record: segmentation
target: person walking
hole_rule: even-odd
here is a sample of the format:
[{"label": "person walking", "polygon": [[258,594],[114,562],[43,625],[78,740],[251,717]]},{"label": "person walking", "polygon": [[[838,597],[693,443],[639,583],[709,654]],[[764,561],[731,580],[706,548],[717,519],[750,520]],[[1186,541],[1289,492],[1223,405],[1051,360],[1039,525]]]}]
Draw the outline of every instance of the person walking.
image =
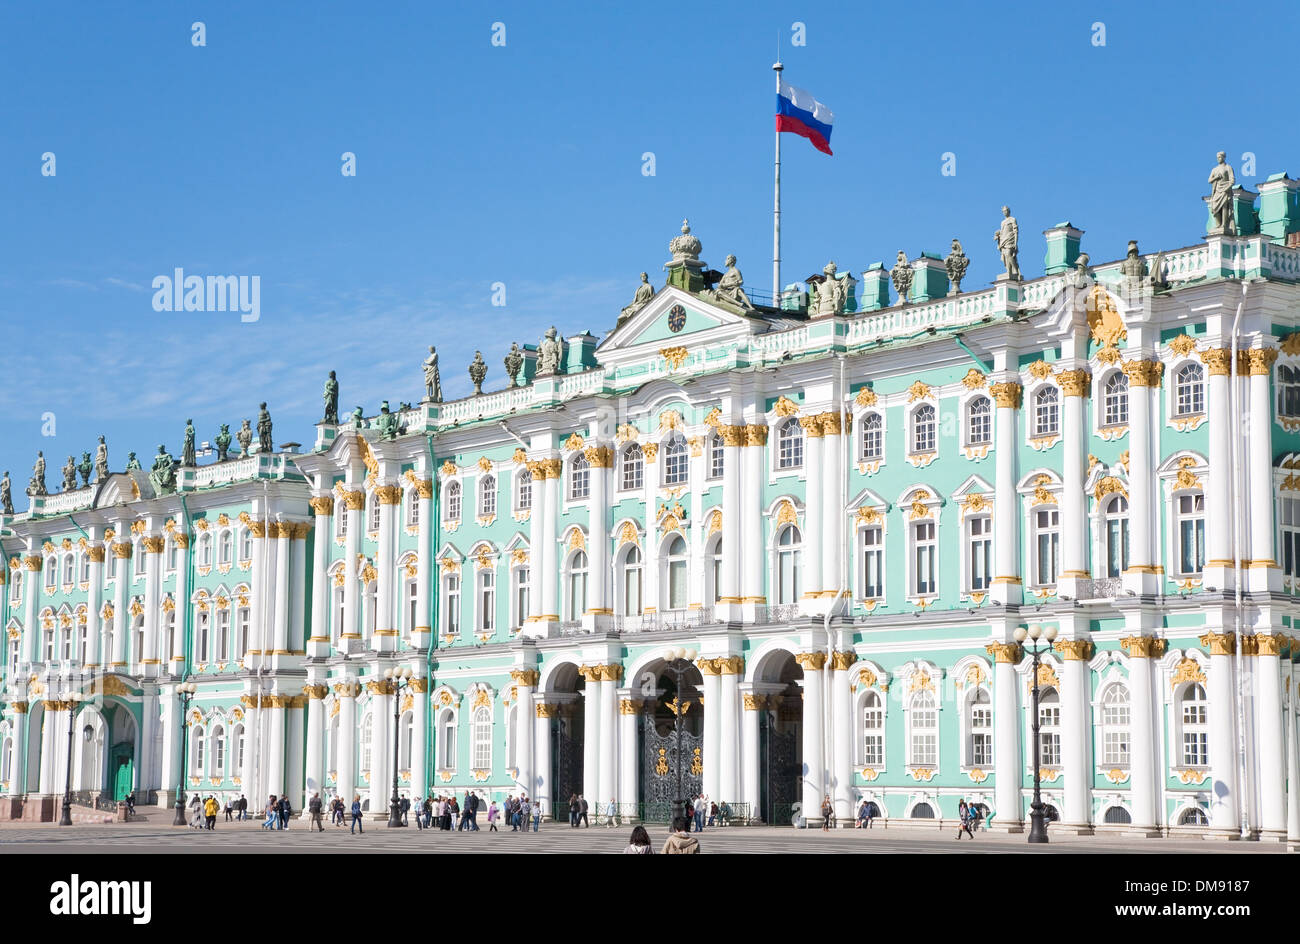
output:
[{"label": "person walking", "polygon": [[286,794],[281,796],[279,811],[280,813],[280,829],[288,829],[290,817],[292,812],[291,803]]},{"label": "person walking", "polygon": [[828,794],[825,795],[821,805],[822,831],[829,831],[832,827],[834,816],[834,811]]},{"label": "person walking", "polygon": [[589,805],[583,794],[578,794],[579,808],[579,818],[584,828],[589,828],[590,824],[588,819]]},{"label": "person walking", "polygon": [[319,832],[323,832],[323,806],[319,793],[315,793],[309,803],[310,822],[317,827]]},{"label": "person walking", "polygon": [[207,799],[204,805],[204,810],[206,821],[206,829],[210,831],[214,830],[217,815],[220,807],[218,802],[215,797],[210,795]]},{"label": "person walking", "polygon": [[979,804],[973,803],[968,805],[968,811],[972,833],[972,838],[974,838],[973,831],[978,830],[983,819],[983,810]]},{"label": "person walking", "polygon": [[496,822],[499,811],[495,799],[489,805],[487,813],[487,817],[490,832],[498,832]]},{"label": "person walking", "polygon": [[364,832],[362,821],[362,809],[359,795],[355,795],[351,807],[351,819],[350,834],[355,834],[355,832]]},{"label": "person walking", "polygon": [[710,801],[707,825],[711,827],[716,825],[719,812],[718,804],[714,801]]},{"label": "person walking", "polygon": [[228,797],[225,800],[224,805],[225,821],[231,823],[234,809],[234,801]]},{"label": "person walking", "polygon": [[533,830],[535,833],[539,831],[540,822],[542,814],[541,804],[539,800],[534,800],[533,805],[532,814]]},{"label": "person walking", "polygon": [[523,796],[519,803],[519,820],[521,833],[527,833],[532,814],[534,803],[527,796]]},{"label": "person walking", "polygon": [[630,839],[629,845],[623,850],[623,854],[649,855],[654,853],[648,833],[642,826],[636,826],[633,830]]},{"label": "person walking", "polygon": [[199,794],[195,793],[188,804],[191,812],[191,816],[189,824],[190,828],[200,828],[203,823],[203,801]]},{"label": "person walking", "polygon": [[719,826],[728,826],[731,814],[730,805],[724,800],[718,807]]},{"label": "person walking", "polygon": [[618,825],[618,811],[615,799],[611,798],[606,807],[607,828],[611,828]]},{"label": "person walking", "polygon": [[704,828],[708,801],[705,795],[702,794],[696,798],[694,806],[694,811],[696,832],[702,832]]},{"label": "person walking", "polygon": [[245,796],[241,794],[238,802],[239,820],[247,820],[248,816],[247,812],[248,808],[248,802]]},{"label": "person walking", "polygon": [[964,830],[973,840],[974,836],[971,828],[970,817],[970,808],[963,798],[959,803],[958,810],[959,826],[956,837],[959,841]]},{"label": "person walking", "polygon": [[698,840],[689,834],[689,821],[683,817],[677,817],[672,824],[672,830],[661,851],[662,854],[697,854],[701,851]]},{"label": "person walking", "polygon": [[571,794],[569,805],[569,816],[571,829],[578,827],[578,817],[580,809],[580,805],[576,794]]},{"label": "person walking", "polygon": [[268,801],[264,811],[266,818],[262,825],[262,829],[274,829],[278,820],[278,805],[275,797],[271,796]]},{"label": "person walking", "polygon": [[399,806],[401,817],[401,822],[403,826],[409,826],[408,816],[411,804],[409,798],[405,795],[401,795]]}]

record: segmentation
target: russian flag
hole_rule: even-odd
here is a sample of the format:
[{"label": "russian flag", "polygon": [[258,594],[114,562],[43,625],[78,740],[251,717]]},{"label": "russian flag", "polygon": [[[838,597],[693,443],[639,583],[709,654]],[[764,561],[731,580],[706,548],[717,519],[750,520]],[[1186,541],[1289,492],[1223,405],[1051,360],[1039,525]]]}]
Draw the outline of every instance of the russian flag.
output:
[{"label": "russian flag", "polygon": [[815,100],[811,94],[804,90],[787,84],[782,80],[779,87],[775,120],[777,132],[792,132],[808,138],[815,147],[828,155],[832,154],[829,143],[834,115],[827,106]]}]

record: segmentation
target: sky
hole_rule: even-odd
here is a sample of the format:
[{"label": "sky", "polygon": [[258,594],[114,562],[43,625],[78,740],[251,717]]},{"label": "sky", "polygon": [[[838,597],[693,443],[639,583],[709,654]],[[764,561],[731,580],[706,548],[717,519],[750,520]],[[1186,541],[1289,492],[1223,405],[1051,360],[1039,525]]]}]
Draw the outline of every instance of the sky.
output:
[{"label": "sky", "polygon": [[[608,332],[645,271],[661,286],[669,241],[688,217],[712,268],[735,252],[748,283],[765,292],[771,285],[774,62],[779,48],[787,82],[806,89],[835,112],[830,157],[794,135],[783,135],[783,282],[796,281],[835,260],[842,271],[946,249],[959,236],[971,261],[965,288],[984,287],[1000,270],[992,236],[1006,202],[1018,219],[1024,276],[1042,274],[1043,230],[1067,219],[1082,230],[1094,263],[1122,257],[1129,238],[1148,252],[1202,241],[1208,174],[1222,148],[1246,187],[1285,169],[1300,177],[1300,125],[1291,120],[1287,57],[1300,38],[1295,4],[1149,3],[711,3],[707,4],[138,2],[119,4],[0,1],[0,470],[10,469],[18,509],[37,449],[45,450],[52,492],[65,456],[93,450],[104,433],[114,471],[135,451],[147,469],[159,442],[178,456],[187,418],[205,441],[269,404],[277,441],[312,443],[327,371],[338,371],[342,412],[420,399],[426,345],[438,344],[445,396],[469,394],[468,364],[480,348],[489,366],[487,390],[505,385],[502,360],[512,341],[535,343],[552,323],[565,335]],[[259,277],[259,319],[245,323],[236,312],[154,311],[152,280],[180,268],[188,275]],[[344,152],[355,154],[355,176],[342,174]]]}]

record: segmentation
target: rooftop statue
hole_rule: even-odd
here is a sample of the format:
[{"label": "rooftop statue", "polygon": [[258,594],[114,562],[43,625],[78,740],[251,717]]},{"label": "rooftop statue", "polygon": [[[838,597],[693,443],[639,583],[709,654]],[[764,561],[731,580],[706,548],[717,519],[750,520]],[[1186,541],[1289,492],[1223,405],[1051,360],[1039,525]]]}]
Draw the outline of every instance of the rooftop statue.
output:
[{"label": "rooftop statue", "polygon": [[229,424],[221,424],[219,433],[215,438],[215,445],[217,453],[217,461],[222,462],[226,461],[228,457],[228,451],[233,438],[229,431]]},{"label": "rooftop statue", "polygon": [[539,347],[537,376],[553,375],[559,371],[563,347],[558,338],[558,331],[553,325],[548,330]]},{"label": "rooftop statue", "polygon": [[619,325],[634,315],[652,299],[655,293],[655,288],[648,282],[648,273],[644,272],[639,274],[641,281],[637,288],[631,303],[622,309],[618,319]]},{"label": "rooftop statue", "polygon": [[44,496],[48,494],[45,482],[46,464],[42,451],[38,451],[38,457],[34,465],[32,477],[26,490],[28,496]]},{"label": "rooftop statue", "polygon": [[896,263],[891,270],[891,279],[898,295],[898,304],[908,304],[910,288],[913,278],[913,269],[904,251],[900,250],[897,255]]},{"label": "rooftop statue", "polygon": [[468,371],[471,380],[475,387],[474,394],[476,396],[483,394],[482,386],[487,374],[488,368],[481,355],[481,351],[476,351],[475,357],[469,366]]},{"label": "rooftop statue", "polygon": [[250,427],[250,422],[246,417],[242,422],[241,428],[236,433],[235,437],[241,448],[240,457],[247,457],[250,453],[250,448],[252,440],[252,431]]},{"label": "rooftop statue", "polygon": [[715,297],[722,301],[730,303],[744,309],[753,308],[753,304],[743,290],[743,276],[736,264],[737,260],[735,254],[728,254],[725,260],[726,270],[717,284],[715,291]]},{"label": "rooftop statue", "polygon": [[82,488],[89,487],[91,474],[93,470],[93,465],[90,452],[83,452],[82,459],[77,468],[82,480]]},{"label": "rooftop statue", "polygon": [[128,452],[126,467],[126,472],[137,471],[142,471],[142,467],[136,456],[136,452]]},{"label": "rooftop statue", "polygon": [[197,465],[195,448],[195,431],[192,420],[188,418],[184,435],[181,465],[184,467],[194,467]]},{"label": "rooftop statue", "polygon": [[364,412],[362,407],[358,405],[354,410],[351,419],[351,423],[354,429],[360,430],[366,427],[366,422],[364,418]]},{"label": "rooftop statue", "polygon": [[1078,255],[1075,264],[1076,268],[1066,279],[1074,289],[1081,291],[1087,289],[1091,281],[1089,267],[1090,257],[1086,252]]},{"label": "rooftop statue", "polygon": [[156,498],[176,491],[175,461],[171,455],[166,452],[164,445],[160,444],[149,476],[149,480],[154,489]]},{"label": "rooftop statue", "polygon": [[261,402],[257,425],[257,430],[259,441],[259,448],[262,453],[269,453],[273,451],[272,438],[272,421],[268,411],[266,402]]},{"label": "rooftop statue", "polygon": [[388,401],[384,400],[381,404],[380,412],[376,419],[376,427],[382,436],[391,439],[395,439],[399,431],[399,414],[391,412]]},{"label": "rooftop statue", "polygon": [[77,487],[77,474],[75,461],[73,456],[69,455],[65,464],[62,470],[63,477],[62,486],[64,491],[74,491]]},{"label": "rooftop statue", "polygon": [[434,345],[429,345],[429,356],[423,361],[423,366],[426,389],[426,402],[441,403],[442,399],[438,363],[438,356]]},{"label": "rooftop statue", "polygon": [[511,350],[504,359],[504,364],[509,381],[511,387],[519,386],[518,375],[523,366],[524,360],[523,356],[519,349],[517,342],[512,342]]},{"label": "rooftop statue", "polygon": [[1007,206],[1001,207],[1004,218],[994,236],[995,242],[999,250],[1005,271],[1001,277],[1013,281],[1021,281],[1021,275],[1018,263],[1018,224]]},{"label": "rooftop statue", "polygon": [[104,435],[100,435],[98,439],[98,444],[95,456],[95,473],[97,481],[104,481],[109,475],[107,448]]},{"label": "rooftop statue", "polygon": [[1163,291],[1169,289],[1169,284],[1164,275],[1164,271],[1165,259],[1163,251],[1159,251],[1149,265],[1149,277],[1151,286],[1154,291]]},{"label": "rooftop statue", "polygon": [[12,490],[10,477],[7,469],[0,480],[0,513],[7,515],[14,515],[14,510],[12,499]]},{"label": "rooftop statue", "polygon": [[815,317],[820,316],[843,314],[847,301],[847,286],[837,276],[837,266],[833,260],[823,268],[824,279],[810,284],[810,315]]},{"label": "rooftop statue", "polygon": [[325,405],[323,423],[338,425],[338,411],[339,389],[335,371],[330,371],[329,376],[324,386],[323,397]]},{"label": "rooftop statue", "polygon": [[948,277],[952,284],[953,294],[961,294],[961,284],[969,264],[969,259],[965,254],[959,240],[955,237],[952,241],[951,250],[944,263]]},{"label": "rooftop statue", "polygon": [[1119,271],[1127,290],[1131,292],[1137,290],[1146,280],[1148,272],[1146,264],[1139,255],[1138,244],[1136,240],[1129,240],[1126,257],[1120,264]]},{"label": "rooftop statue", "polygon": [[1232,193],[1235,186],[1235,175],[1232,167],[1226,161],[1226,153],[1220,150],[1217,154],[1217,163],[1210,173],[1208,180],[1212,189],[1208,203],[1213,222],[1209,230],[1210,235],[1236,235],[1232,203]]}]

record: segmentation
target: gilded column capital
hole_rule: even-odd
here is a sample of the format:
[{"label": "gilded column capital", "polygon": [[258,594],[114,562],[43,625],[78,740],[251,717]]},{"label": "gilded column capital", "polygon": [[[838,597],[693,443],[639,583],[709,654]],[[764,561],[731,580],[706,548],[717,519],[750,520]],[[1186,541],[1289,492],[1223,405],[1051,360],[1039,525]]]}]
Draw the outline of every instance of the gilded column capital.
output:
[{"label": "gilded column capital", "polygon": [[1130,658],[1160,658],[1167,649],[1167,641],[1161,638],[1149,636],[1131,636],[1122,638],[1119,642],[1120,647],[1125,651]]},{"label": "gilded column capital", "polygon": [[624,672],[623,666],[617,662],[596,667],[600,670],[600,681],[608,681],[617,682],[622,680]]},{"label": "gilded column capital", "polygon": [[327,517],[332,516],[334,510],[335,502],[333,495],[326,495],[309,498],[309,504],[316,516],[323,517]]},{"label": "gilded column capital", "polygon": [[333,688],[336,695],[341,698],[356,698],[361,694],[362,688],[360,682],[350,682],[336,683]]},{"label": "gilded column capital", "polygon": [[560,705],[556,703],[539,702],[535,706],[535,714],[537,718],[553,718],[559,716],[559,711]]},{"label": "gilded column capital", "polygon": [[106,555],[106,549],[101,545],[93,545],[87,548],[88,559],[92,562],[97,562],[101,563],[105,561]]},{"label": "gilded column capital", "polygon": [[165,538],[161,536],[146,536],[141,538],[141,545],[146,553],[161,553],[165,546]]},{"label": "gilded column capital", "polygon": [[10,703],[9,707],[16,713],[20,714],[24,714],[28,712],[29,704],[27,701],[16,701]]},{"label": "gilded column capital", "polygon": [[[127,559],[131,558],[133,549],[131,542],[114,542],[111,546],[113,557],[117,559]],[[29,564],[28,569],[33,569]]]},{"label": "gilded column capital", "polygon": [[1014,382],[1002,382],[989,385],[989,390],[995,401],[997,407],[1002,408],[1019,409],[1022,401],[1023,388],[1021,384]]},{"label": "gilded column capital", "polygon": [[1199,637],[1200,646],[1208,648],[1211,656],[1231,656],[1235,654],[1236,648],[1235,635],[1231,633],[1219,633],[1207,632]]},{"label": "gilded column capital", "polygon": [[364,490],[355,490],[351,491],[345,490],[340,493],[340,497],[344,503],[346,510],[364,510],[366,501],[366,496]]},{"label": "gilded column capital", "polygon": [[1022,647],[1017,643],[995,643],[986,644],[985,649],[988,654],[994,658],[996,663],[1007,664],[1018,664],[1022,657]]},{"label": "gilded column capital", "polygon": [[1244,351],[1248,360],[1248,371],[1251,376],[1266,376],[1270,374],[1273,365],[1279,354],[1277,348],[1254,348]]},{"label": "gilded column capital", "polygon": [[600,681],[601,675],[601,666],[597,665],[583,665],[578,668],[578,675],[588,683],[595,683]]},{"label": "gilded column capital", "polygon": [[1210,348],[1199,353],[1200,358],[1207,366],[1210,376],[1227,376],[1230,372],[1231,353],[1230,349],[1220,348]]},{"label": "gilded column capital", "polygon": [[1244,657],[1258,656],[1259,652],[1259,637],[1256,635],[1242,635],[1240,638],[1240,654]]},{"label": "gilded column capital", "polygon": [[539,680],[540,674],[536,669],[529,668],[511,670],[510,675],[513,681],[518,685],[529,687],[536,687]]},{"label": "gilded column capital", "polygon": [[745,445],[746,440],[745,427],[742,425],[720,425],[718,428],[718,433],[722,438],[724,446],[731,447],[741,447]]},{"label": "gilded column capital", "polygon": [[1261,656],[1280,656],[1282,649],[1289,648],[1290,640],[1285,635],[1255,635],[1257,654]]},{"label": "gilded column capital", "polygon": [[824,435],[821,415],[799,416],[798,421],[804,432],[806,437],[811,438],[820,438]]},{"label": "gilded column capital", "polygon": [[267,531],[267,523],[261,520],[250,520],[247,525],[251,538],[261,539],[266,537]]},{"label": "gilded column capital", "polygon": [[411,693],[423,693],[428,691],[428,678],[414,678],[409,681],[408,686]]},{"label": "gilded column capital", "polygon": [[1093,643],[1086,640],[1056,640],[1053,644],[1053,648],[1056,652],[1061,653],[1065,661],[1088,661],[1092,656],[1094,649]]},{"label": "gilded column capital", "polygon": [[799,653],[795,653],[795,660],[805,671],[822,671],[827,660],[827,655],[825,652],[813,651],[815,652]]},{"label": "gilded column capital", "polygon": [[[42,569],[43,559],[41,555],[29,555],[23,558],[23,565],[25,569],[29,571],[38,572]],[[129,552],[131,545],[127,542],[126,546]]]},{"label": "gilded column capital", "polygon": [[563,470],[563,461],[558,458],[551,458],[542,461],[544,473],[544,477],[548,479],[556,479],[561,478]]},{"label": "gilded column capital", "polygon": [[1157,360],[1152,360],[1136,359],[1138,360],[1125,361],[1122,366],[1123,373],[1129,378],[1130,387],[1160,387],[1164,368],[1163,363]]},{"label": "gilded column capital", "polygon": [[613,450],[607,446],[588,446],[584,448],[583,453],[589,465],[593,468],[611,468],[613,464]]},{"label": "gilded column capital", "polygon": [[272,539],[290,539],[294,536],[295,522],[279,521],[269,523],[269,533]]},{"label": "gilded column capital", "polygon": [[833,652],[831,658],[831,667],[833,671],[848,671],[856,662],[858,657],[856,653],[850,650]]},{"label": "gilded column capital", "polygon": [[748,446],[766,446],[768,435],[768,427],[763,424],[750,424],[745,426],[746,434],[746,442]]},{"label": "gilded column capital", "polygon": [[[190,535],[182,533],[174,533],[173,540],[178,549],[187,549],[190,542]],[[100,548],[101,557],[98,559],[103,560],[103,549]]]},{"label": "gilded column capital", "polygon": [[302,690],[304,695],[311,699],[318,700],[324,699],[327,695],[329,691],[328,685],[322,684],[309,684],[303,686]]},{"label": "gilded column capital", "polygon": [[829,411],[819,415],[824,435],[829,436],[841,435],[850,431],[852,426],[852,414],[847,412],[843,416],[843,424],[841,424],[841,413]]},{"label": "gilded column capital", "polygon": [[743,675],[745,663],[743,656],[737,655],[729,657],[714,659],[721,675]]},{"label": "gilded column capital", "polygon": [[721,664],[721,659],[702,658],[697,660],[696,664],[703,676],[716,676],[722,673]]},{"label": "gilded column capital", "polygon": [[524,463],[529,472],[532,479],[537,480],[545,479],[545,464],[544,460],[531,460]]},{"label": "gilded column capital", "polygon": [[619,711],[620,715],[637,715],[640,711],[640,703],[636,700],[624,698],[619,700]]},{"label": "gilded column capital", "polygon": [[377,499],[381,505],[400,505],[402,498],[402,488],[397,485],[385,485],[374,488],[374,492]]},{"label": "gilded column capital", "polygon": [[1086,397],[1089,393],[1091,377],[1088,371],[1081,369],[1059,371],[1057,377],[1064,396]]},{"label": "gilded column capital", "polygon": [[417,494],[418,498],[423,499],[431,499],[433,495],[433,483],[432,479],[420,479],[412,477],[410,480]]},{"label": "gilded column capital", "polygon": [[743,702],[744,710],[751,711],[761,710],[766,706],[767,696],[760,694],[746,693],[743,697]]},{"label": "gilded column capital", "polygon": [[379,680],[371,680],[366,682],[365,685],[367,692],[373,695],[390,695],[394,694],[394,687],[391,681],[384,679]]}]

